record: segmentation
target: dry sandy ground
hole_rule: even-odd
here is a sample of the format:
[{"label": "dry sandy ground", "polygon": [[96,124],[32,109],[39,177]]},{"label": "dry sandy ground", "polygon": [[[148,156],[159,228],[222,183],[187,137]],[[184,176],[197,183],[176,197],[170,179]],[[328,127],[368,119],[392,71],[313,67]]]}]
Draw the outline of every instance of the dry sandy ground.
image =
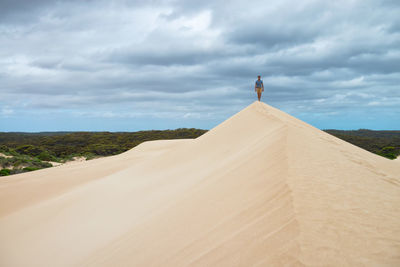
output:
[{"label": "dry sandy ground", "polygon": [[86,158],[84,157],[73,157],[72,160],[70,160],[64,163],[48,161],[50,163],[54,166],[53,167],[59,166],[65,164],[74,164],[80,162],[86,161]]},{"label": "dry sandy ground", "polygon": [[[77,162],[81,162],[86,160],[86,158],[84,157],[73,157],[72,160],[68,161],[64,163],[49,161],[43,161],[52,164],[53,167],[59,166],[65,164],[73,164]],[[14,156],[9,156],[2,153],[0,153],[0,156],[3,157],[7,158],[11,158]],[[18,165],[20,166],[16,167],[21,169],[26,167],[29,165]],[[14,169],[14,166],[9,166],[8,169]]]},{"label": "dry sandy ground", "polygon": [[6,177],[0,179],[0,266],[256,266],[400,266],[400,164],[375,155],[327,134],[263,103],[256,102],[199,138],[192,140],[159,141],[147,142],[121,155]]},{"label": "dry sandy ground", "polygon": [[2,153],[0,153],[0,156],[6,158],[12,158],[12,156],[9,156]]}]

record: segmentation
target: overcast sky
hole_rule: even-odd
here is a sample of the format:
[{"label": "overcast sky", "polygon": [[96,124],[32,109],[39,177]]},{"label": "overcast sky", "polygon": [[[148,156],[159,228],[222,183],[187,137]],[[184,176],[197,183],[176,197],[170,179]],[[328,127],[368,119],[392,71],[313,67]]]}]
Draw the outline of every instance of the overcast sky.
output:
[{"label": "overcast sky", "polygon": [[265,88],[263,101],[322,129],[400,129],[400,0],[347,0],[327,1],[323,0],[229,1],[204,0],[200,1],[114,0],[100,1],[0,0],[0,131],[62,131],[66,130],[121,131],[191,127],[210,129],[256,100],[254,82],[258,74],[263,77]]}]

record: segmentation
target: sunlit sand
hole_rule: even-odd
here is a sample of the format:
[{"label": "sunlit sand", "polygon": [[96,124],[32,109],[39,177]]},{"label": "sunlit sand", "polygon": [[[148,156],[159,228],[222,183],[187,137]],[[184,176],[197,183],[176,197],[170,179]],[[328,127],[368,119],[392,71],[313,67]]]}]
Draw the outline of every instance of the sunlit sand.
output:
[{"label": "sunlit sand", "polygon": [[263,266],[400,266],[400,163],[376,155],[336,138],[266,104],[255,102],[246,108],[197,139],[146,142],[123,154],[0,178],[0,266]]}]

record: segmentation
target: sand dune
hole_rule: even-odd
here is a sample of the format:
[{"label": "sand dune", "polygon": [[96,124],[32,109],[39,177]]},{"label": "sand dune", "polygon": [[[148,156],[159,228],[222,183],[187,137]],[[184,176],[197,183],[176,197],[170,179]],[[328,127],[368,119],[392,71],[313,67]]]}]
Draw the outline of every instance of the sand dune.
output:
[{"label": "sand dune", "polygon": [[0,266],[271,266],[400,266],[400,164],[375,155],[325,133],[266,104],[256,102],[197,139],[147,142],[121,155],[17,175],[0,179]]}]

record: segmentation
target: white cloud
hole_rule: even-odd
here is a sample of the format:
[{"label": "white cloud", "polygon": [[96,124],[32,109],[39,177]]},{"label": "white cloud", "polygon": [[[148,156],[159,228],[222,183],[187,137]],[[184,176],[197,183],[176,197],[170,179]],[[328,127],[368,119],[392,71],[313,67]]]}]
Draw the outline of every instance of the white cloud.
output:
[{"label": "white cloud", "polygon": [[15,112],[14,110],[6,106],[7,107],[4,107],[2,108],[0,113],[2,117],[8,117],[14,114]]},{"label": "white cloud", "polygon": [[36,1],[8,0],[0,5],[0,100],[8,105],[10,110],[18,110],[23,104],[25,112],[33,114],[58,111],[70,114],[74,112],[94,117],[123,118],[143,118],[147,116],[170,118],[223,118],[254,100],[253,81],[260,72],[266,86],[265,96],[269,103],[289,109],[294,113],[307,110],[311,113],[332,114],[338,109],[358,109],[361,114],[367,114],[374,103],[389,103],[399,113],[400,34],[399,5],[394,2],[373,0],[327,1],[306,0],[293,5],[293,1],[237,1],[171,1]]}]

